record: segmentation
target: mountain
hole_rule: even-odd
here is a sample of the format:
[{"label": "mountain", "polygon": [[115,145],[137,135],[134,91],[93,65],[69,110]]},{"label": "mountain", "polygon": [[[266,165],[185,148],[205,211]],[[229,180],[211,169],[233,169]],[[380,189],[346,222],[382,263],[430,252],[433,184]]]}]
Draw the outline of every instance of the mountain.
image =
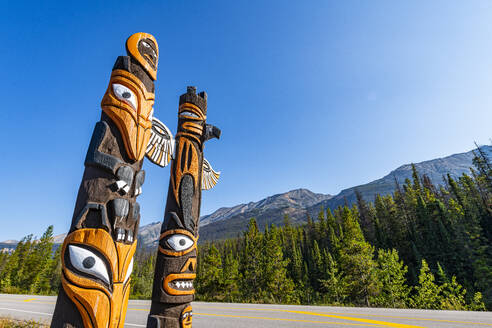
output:
[{"label": "mountain", "polygon": [[147,248],[152,248],[156,249],[158,244],[158,240],[159,238],[162,221],[158,221],[142,226],[139,228],[137,240],[138,240],[138,247]]},{"label": "mountain", "polygon": [[14,250],[18,242],[17,240],[6,240],[1,242],[0,243],[0,252],[10,252]]},{"label": "mountain", "polygon": [[[249,218],[255,217],[261,230],[270,223],[281,224],[285,214],[289,214],[293,224],[305,222],[308,214],[316,218],[321,208],[327,208],[334,209],[346,202],[350,205],[356,201],[355,190],[358,190],[366,201],[373,201],[377,194],[384,195],[394,192],[396,186],[395,181],[402,185],[407,178],[412,179],[412,164],[407,164],[399,167],[380,179],[361,185],[343,190],[335,196],[315,194],[306,189],[301,189],[269,197],[259,202],[239,205],[229,208],[222,208],[207,216],[202,217],[200,223],[200,241],[220,239],[234,237],[247,228]],[[473,151],[469,151],[445,157],[417,163],[415,165],[420,175],[427,175],[435,185],[443,184],[443,178],[448,173],[455,178],[465,173],[470,173],[470,169],[473,165],[472,160],[474,156]],[[482,146],[481,149],[492,159],[492,146]],[[292,194],[294,200],[297,194],[300,201],[290,203],[284,200],[290,199]]]},{"label": "mountain", "polygon": [[[137,238],[139,247],[150,248],[156,248],[157,246],[159,236],[162,222],[155,222],[142,226],[139,229]],[[53,237],[53,241],[55,245],[62,244],[67,234],[65,232],[64,234],[60,234]],[[18,241],[13,241],[16,243],[11,243],[12,247],[16,245]],[[7,241],[0,243],[0,250],[3,243],[7,243]]]},{"label": "mountain", "polygon": [[271,196],[257,202],[251,202],[247,204],[242,204],[228,208],[221,208],[209,215],[202,216],[200,220],[200,227],[203,227],[209,224],[228,219],[232,217],[241,216],[250,216],[250,213],[257,213],[261,214],[272,210],[287,209],[303,209],[310,206],[331,198],[331,195],[317,194],[305,189],[297,189],[284,193]]},{"label": "mountain", "polygon": [[[211,240],[223,239],[236,236],[246,229],[250,218],[255,217],[261,230],[267,225],[274,224],[279,225],[283,224],[284,216],[288,215],[292,224],[300,224],[305,222],[308,214],[316,218],[320,208],[329,208],[334,209],[346,202],[350,205],[356,201],[355,190],[358,190],[366,201],[373,201],[376,194],[386,195],[393,192],[396,186],[395,181],[402,185],[407,178],[412,179],[412,172],[411,163],[399,167],[380,179],[364,184],[343,190],[335,196],[324,194],[314,193],[306,189],[297,189],[284,193],[271,196],[256,202],[221,208],[209,215],[202,216],[200,220],[200,242]],[[472,166],[473,152],[471,151],[414,164],[420,175],[427,175],[435,185],[443,184],[443,176],[449,173],[452,177],[458,177],[464,173],[469,173]],[[161,220],[140,227],[138,235],[139,247],[148,248],[156,248],[161,226]],[[0,251],[14,248],[18,241],[8,240],[0,243]],[[481,148],[489,158],[492,158],[492,146],[482,146]],[[66,235],[62,234],[54,237],[55,244],[61,244]]]},{"label": "mountain", "polygon": [[255,217],[259,227],[261,229],[268,225],[273,224],[279,225],[283,223],[285,214],[289,216],[293,224],[304,222],[307,214],[307,209],[316,204],[331,199],[331,195],[320,194],[314,193],[306,189],[297,189],[288,192],[271,196],[257,202],[251,202],[247,204],[243,204],[228,208],[221,208],[209,215],[201,217],[200,222],[200,240],[203,241],[217,239],[222,239],[236,236],[247,227],[249,219]]},{"label": "mountain", "polygon": [[[367,201],[373,201],[377,194],[384,195],[392,193],[395,189],[395,180],[398,184],[403,185],[406,179],[412,179],[412,164],[407,164],[399,167],[382,178],[369,183],[353,187],[343,190],[337,195],[310,207],[307,211],[312,215],[317,215],[321,207],[326,208],[334,209],[341,205],[345,204],[345,200],[350,205],[356,201],[355,191],[358,190],[362,196]],[[454,179],[460,176],[464,173],[470,174],[470,167],[474,167],[472,162],[474,155],[472,151],[456,154],[445,157],[422,162],[414,164],[420,176],[427,175],[435,185],[442,185],[444,182],[443,178],[449,173]],[[481,146],[480,149],[492,160],[492,146]]]},{"label": "mountain", "polygon": [[0,244],[16,244],[19,242],[16,240],[7,240],[0,242]]}]

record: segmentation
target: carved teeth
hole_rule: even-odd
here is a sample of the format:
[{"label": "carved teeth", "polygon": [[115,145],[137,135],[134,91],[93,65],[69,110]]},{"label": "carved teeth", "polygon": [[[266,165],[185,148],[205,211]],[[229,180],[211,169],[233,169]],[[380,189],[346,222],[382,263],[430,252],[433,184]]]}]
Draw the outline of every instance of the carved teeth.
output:
[{"label": "carved teeth", "polygon": [[193,288],[193,282],[191,281],[177,281],[179,282],[175,282],[175,284],[177,288]]},{"label": "carved teeth", "polygon": [[122,190],[125,194],[128,193],[128,192],[130,188],[124,180],[119,180],[115,183],[118,190]]}]

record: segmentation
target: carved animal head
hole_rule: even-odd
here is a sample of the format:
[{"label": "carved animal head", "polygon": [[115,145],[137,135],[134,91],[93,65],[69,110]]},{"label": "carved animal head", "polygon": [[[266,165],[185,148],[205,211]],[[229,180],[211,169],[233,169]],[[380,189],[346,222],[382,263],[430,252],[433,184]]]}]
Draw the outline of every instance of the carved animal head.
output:
[{"label": "carved animal head", "polygon": [[157,43],[152,35],[144,33],[136,33],[127,40],[127,49],[129,57],[119,57],[115,64],[108,87],[101,103],[102,110],[107,114],[116,125],[121,134],[127,154],[129,159],[138,161],[143,159],[151,134],[154,99],[154,87],[153,82],[156,78],[158,58],[158,48]]}]

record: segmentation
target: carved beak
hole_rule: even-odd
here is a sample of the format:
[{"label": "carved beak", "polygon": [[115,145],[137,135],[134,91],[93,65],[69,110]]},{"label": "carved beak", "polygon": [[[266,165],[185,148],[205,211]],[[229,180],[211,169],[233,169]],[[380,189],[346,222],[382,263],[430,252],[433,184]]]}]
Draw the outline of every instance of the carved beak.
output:
[{"label": "carved beak", "polygon": [[206,124],[206,130],[204,136],[204,141],[211,140],[209,139],[215,138],[220,139],[221,131],[220,129],[215,126],[210,124]]}]

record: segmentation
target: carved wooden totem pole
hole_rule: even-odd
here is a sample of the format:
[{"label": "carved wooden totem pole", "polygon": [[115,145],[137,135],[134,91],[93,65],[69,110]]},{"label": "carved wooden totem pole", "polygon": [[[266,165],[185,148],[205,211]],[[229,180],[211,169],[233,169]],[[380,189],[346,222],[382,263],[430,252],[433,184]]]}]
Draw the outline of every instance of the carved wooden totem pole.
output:
[{"label": "carved wooden totem pole", "polygon": [[145,154],[154,163],[164,166],[171,160],[173,140],[169,130],[159,121],[153,117],[154,91],[158,59],[158,44],[151,34],[135,33],[126,42],[127,56],[118,57],[112,71],[109,85],[101,103],[102,111],[101,120],[96,124],[85,160],[85,169],[76,202],[70,230],[62,246],[62,282],[53,317],[51,327],[123,327],[130,290],[130,280],[140,217],[137,196],[141,194],[145,176],[142,166]]},{"label": "carved wooden totem pole", "polygon": [[183,328],[192,326],[192,309],[190,303],[194,298],[194,291],[193,281],[196,275],[198,223],[200,215],[201,189],[211,189],[216,183],[219,177],[219,173],[213,171],[209,163],[203,157],[204,142],[215,137],[220,138],[220,130],[214,126],[206,124],[207,104],[207,96],[205,92],[197,94],[195,87],[188,87],[187,93],[180,96],[178,114],[178,129],[175,142],[175,152],[171,167],[171,172],[166,207],[160,237],[155,271],[151,309],[147,323],[147,327],[163,328]]}]

